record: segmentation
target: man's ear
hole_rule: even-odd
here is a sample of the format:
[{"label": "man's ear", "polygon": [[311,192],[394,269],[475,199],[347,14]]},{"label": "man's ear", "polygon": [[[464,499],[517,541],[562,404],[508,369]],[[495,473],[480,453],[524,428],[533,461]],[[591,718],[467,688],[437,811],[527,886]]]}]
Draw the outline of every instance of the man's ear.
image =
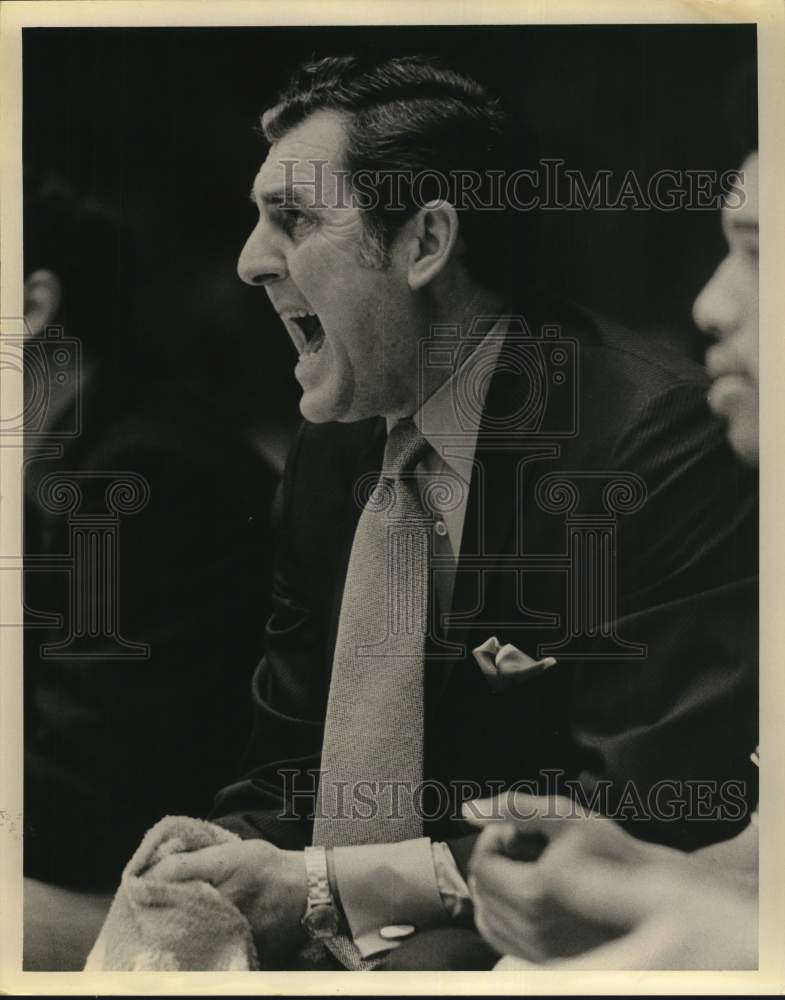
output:
[{"label": "man's ear", "polygon": [[25,323],[31,337],[42,332],[55,318],[60,308],[62,293],[60,280],[53,271],[46,269],[40,269],[31,273],[26,279],[24,287],[24,311]]},{"label": "man's ear", "polygon": [[452,256],[459,232],[459,222],[457,212],[453,205],[445,201],[439,200],[426,203],[418,212],[414,219],[415,227],[408,264],[408,283],[411,290],[415,291],[420,290],[430,283],[444,268]]}]

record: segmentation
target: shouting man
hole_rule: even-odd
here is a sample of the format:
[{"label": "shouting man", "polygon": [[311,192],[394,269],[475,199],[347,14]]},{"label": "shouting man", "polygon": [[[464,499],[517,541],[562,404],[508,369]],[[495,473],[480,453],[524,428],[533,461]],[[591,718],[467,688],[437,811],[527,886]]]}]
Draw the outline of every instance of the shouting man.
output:
[{"label": "shouting man", "polygon": [[742,760],[756,739],[755,672],[748,653],[754,641],[755,480],[731,461],[721,424],[706,410],[703,370],[581,310],[534,293],[535,216],[509,201],[526,155],[500,105],[474,80],[422,58],[399,58],[377,64],[346,56],[305,65],[261,122],[270,148],[252,187],[259,218],[239,257],[240,278],[265,290],[295,346],[304,420],[285,474],[273,611],[253,688],[256,721],[244,779],[219,793],[213,817],[244,840],[168,858],[157,867],[162,878],[209,880],[240,907],[252,926],[263,967],[481,967],[494,961],[471,929],[472,903],[464,878],[476,835],[460,818],[461,802],[522,782],[546,795],[573,781],[648,838],[690,848],[729,836],[757,796]]}]

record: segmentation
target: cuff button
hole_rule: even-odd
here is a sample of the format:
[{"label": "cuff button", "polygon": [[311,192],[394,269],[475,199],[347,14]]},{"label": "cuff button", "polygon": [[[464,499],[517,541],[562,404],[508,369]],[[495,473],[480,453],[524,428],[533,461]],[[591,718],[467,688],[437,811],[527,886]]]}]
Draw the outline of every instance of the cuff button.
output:
[{"label": "cuff button", "polygon": [[415,931],[414,925],[388,925],[381,928],[379,932],[380,936],[386,940],[398,940],[410,937]]}]

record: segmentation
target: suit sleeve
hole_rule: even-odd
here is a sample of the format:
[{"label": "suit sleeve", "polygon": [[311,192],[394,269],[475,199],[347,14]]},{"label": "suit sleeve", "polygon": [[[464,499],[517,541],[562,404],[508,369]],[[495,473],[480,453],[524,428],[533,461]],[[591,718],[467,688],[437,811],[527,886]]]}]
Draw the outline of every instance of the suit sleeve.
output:
[{"label": "suit sleeve", "polygon": [[757,744],[757,492],[755,476],[738,462],[726,443],[723,426],[709,414],[702,394],[693,385],[675,385],[646,404],[637,423],[621,434],[613,461],[614,468],[636,471],[646,484],[648,496],[639,513],[620,519],[618,539],[619,589],[618,636],[645,646],[643,658],[578,664],[572,699],[573,733],[585,761],[581,782],[600,808],[609,808],[635,835],[689,849],[730,836],[744,826],[757,799],[757,776],[748,756]]}]

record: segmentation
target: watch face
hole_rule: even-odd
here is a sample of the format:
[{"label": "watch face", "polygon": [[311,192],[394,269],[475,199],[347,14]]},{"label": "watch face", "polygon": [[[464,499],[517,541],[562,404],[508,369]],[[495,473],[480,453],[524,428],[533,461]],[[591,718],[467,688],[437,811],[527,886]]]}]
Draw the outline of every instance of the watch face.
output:
[{"label": "watch face", "polygon": [[328,938],[336,935],[339,927],[339,915],[333,904],[315,905],[303,919],[303,923],[307,932],[314,938]]}]

